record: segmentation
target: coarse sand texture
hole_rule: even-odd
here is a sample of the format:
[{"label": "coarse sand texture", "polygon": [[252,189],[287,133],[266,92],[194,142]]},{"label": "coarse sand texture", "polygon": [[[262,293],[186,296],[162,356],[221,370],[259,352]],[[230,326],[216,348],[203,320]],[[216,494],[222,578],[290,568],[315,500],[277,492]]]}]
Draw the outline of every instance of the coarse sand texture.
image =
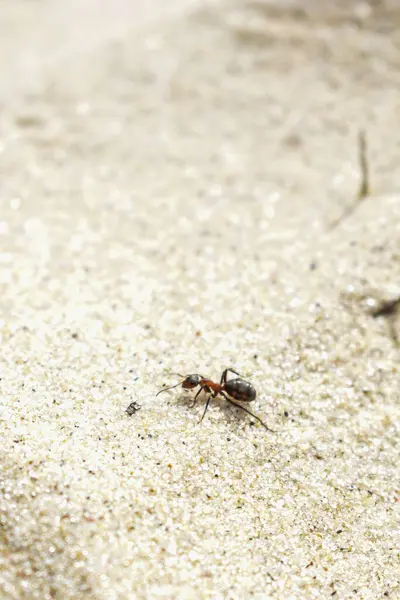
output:
[{"label": "coarse sand texture", "polygon": [[[351,600],[400,600],[400,419],[399,400],[400,378],[400,5],[397,1],[239,0],[138,0],[0,1],[0,331],[1,335],[0,386],[0,600]],[[232,368],[257,389],[257,399],[245,405],[275,432],[219,397],[212,400],[201,424],[206,397],[180,387],[155,395],[193,373],[218,382],[225,368]],[[368,185],[363,187],[358,145],[364,134]]]}]

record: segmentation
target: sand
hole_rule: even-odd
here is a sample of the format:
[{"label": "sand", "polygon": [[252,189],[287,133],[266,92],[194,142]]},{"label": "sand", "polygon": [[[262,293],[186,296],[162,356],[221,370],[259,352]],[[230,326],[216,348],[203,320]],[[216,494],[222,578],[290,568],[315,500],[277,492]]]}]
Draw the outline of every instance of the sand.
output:
[{"label": "sand", "polygon": [[[400,11],[395,2],[244,1],[194,2],[70,2],[3,0],[0,5],[1,205],[0,225],[1,337],[0,597],[5,600],[268,599],[297,600],[317,598],[357,599],[400,598],[399,351],[400,321],[395,300],[400,296],[400,194],[399,189]],[[217,380],[225,367],[233,367],[253,383],[259,395],[251,407],[276,433],[269,433],[249,416],[216,399],[200,425],[204,399],[191,408],[192,396],[179,388],[156,397],[157,390],[180,381],[177,373],[200,373]],[[366,131],[370,185],[367,196],[357,201],[361,178],[356,136]],[[132,401],[142,407],[130,417],[124,411]]]}]

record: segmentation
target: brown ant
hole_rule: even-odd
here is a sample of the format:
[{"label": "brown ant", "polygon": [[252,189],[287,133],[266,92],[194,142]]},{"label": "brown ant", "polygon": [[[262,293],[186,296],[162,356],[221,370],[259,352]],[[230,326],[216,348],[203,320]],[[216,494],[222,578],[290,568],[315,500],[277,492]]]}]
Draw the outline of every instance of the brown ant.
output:
[{"label": "brown ant", "polygon": [[[202,391],[207,392],[208,396],[203,415],[200,422],[203,420],[208,409],[211,399],[215,398],[219,395],[223,396],[227,402],[239,408],[253,417],[261,423],[266,430],[273,432],[261,419],[246,408],[241,405],[236,403],[233,399],[243,402],[251,402],[255,400],[256,396],[256,391],[253,385],[249,382],[241,378],[240,374],[230,368],[223,370],[220,383],[215,382],[198,374],[191,374],[186,376],[183,381],[173,386],[160,390],[156,395],[179,386],[190,390],[200,386],[200,387],[194,399],[192,406],[194,406],[197,398]],[[227,376],[228,372],[238,375],[238,378],[227,380]]]}]

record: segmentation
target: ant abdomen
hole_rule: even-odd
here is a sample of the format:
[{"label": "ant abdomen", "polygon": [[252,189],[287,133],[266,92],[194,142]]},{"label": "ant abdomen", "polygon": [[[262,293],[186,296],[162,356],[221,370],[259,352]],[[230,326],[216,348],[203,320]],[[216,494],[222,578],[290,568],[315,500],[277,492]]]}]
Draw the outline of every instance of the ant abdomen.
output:
[{"label": "ant abdomen", "polygon": [[237,400],[243,402],[251,402],[255,400],[256,396],[256,391],[254,387],[251,383],[244,380],[240,378],[237,378],[229,380],[225,383],[224,389],[228,395]]}]

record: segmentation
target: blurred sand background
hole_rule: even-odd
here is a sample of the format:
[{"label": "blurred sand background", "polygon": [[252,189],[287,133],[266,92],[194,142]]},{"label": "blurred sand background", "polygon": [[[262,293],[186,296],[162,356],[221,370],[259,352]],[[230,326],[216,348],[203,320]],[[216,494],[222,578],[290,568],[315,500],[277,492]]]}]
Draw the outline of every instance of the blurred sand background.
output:
[{"label": "blurred sand background", "polygon": [[[400,296],[400,9],[397,2],[224,0],[212,2],[137,0],[98,1],[0,0],[0,285],[1,329],[0,598],[51,600],[221,599],[400,598],[399,469],[399,324],[396,307],[379,315],[381,307]],[[249,417],[216,401],[200,426],[203,402],[190,409],[190,398],[178,389],[155,398],[161,386],[178,382],[177,373],[201,372],[215,379],[230,365],[247,376],[258,390],[253,409],[278,433],[270,435]],[[331,226],[355,203],[361,179],[356,137],[361,128],[366,130],[372,192],[336,227]],[[142,409],[130,417],[123,411],[134,400]]]}]

